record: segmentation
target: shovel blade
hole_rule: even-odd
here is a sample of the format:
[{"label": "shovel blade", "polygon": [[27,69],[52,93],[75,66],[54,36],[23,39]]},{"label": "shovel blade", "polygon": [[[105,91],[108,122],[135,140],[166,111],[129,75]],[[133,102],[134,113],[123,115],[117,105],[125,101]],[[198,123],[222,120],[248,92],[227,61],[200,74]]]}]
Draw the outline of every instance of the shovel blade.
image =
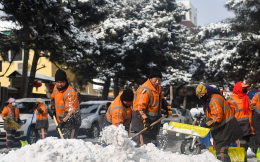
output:
[{"label": "shovel blade", "polygon": [[[231,162],[244,162],[245,158],[245,149],[242,147],[229,147],[228,152],[228,154],[230,158]],[[209,151],[216,156],[216,150],[213,150],[213,147],[209,147]]]},{"label": "shovel blade", "polygon": [[24,146],[28,145],[28,143],[29,142],[25,141],[20,140],[21,144],[21,147],[25,147]]}]

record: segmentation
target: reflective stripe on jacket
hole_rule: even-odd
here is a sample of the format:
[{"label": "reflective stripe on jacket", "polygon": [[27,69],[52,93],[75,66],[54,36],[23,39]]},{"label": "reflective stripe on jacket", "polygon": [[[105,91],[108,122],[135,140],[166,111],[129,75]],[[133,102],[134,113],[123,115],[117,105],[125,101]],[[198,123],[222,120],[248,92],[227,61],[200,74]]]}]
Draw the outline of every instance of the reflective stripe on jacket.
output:
[{"label": "reflective stripe on jacket", "polygon": [[69,119],[72,113],[74,114],[79,111],[79,103],[77,94],[75,90],[69,85],[67,89],[59,91],[55,85],[53,92],[51,96],[51,98],[54,98],[55,104],[56,117],[58,122],[59,123],[60,123],[62,119],[65,122]]},{"label": "reflective stripe on jacket", "polygon": [[114,124],[112,125],[119,126],[121,124],[125,125],[130,124],[132,117],[132,106],[127,108],[124,107],[120,99],[120,98],[122,94],[119,94],[113,102],[112,102],[107,111],[106,116],[108,122]]},{"label": "reflective stripe on jacket", "polygon": [[221,95],[217,94],[212,94],[209,106],[209,111],[208,108],[206,112],[207,118],[212,119],[206,123],[209,127],[210,126],[214,124],[214,125],[212,129],[216,129],[222,126],[232,119],[234,116],[230,107],[227,102]]},{"label": "reflective stripe on jacket", "polygon": [[3,117],[1,118],[9,116],[10,117],[15,121],[19,121],[18,120],[20,117],[20,112],[18,108],[13,106],[12,104],[8,104],[7,106],[4,106],[1,116]]},{"label": "reflective stripe on jacket", "polygon": [[39,129],[43,128],[48,129],[49,124],[48,123],[48,110],[43,103],[39,103],[41,104],[38,104],[38,107],[43,111],[42,113],[40,112],[36,109],[35,108],[34,113],[36,110],[36,124],[35,128],[38,129]]},{"label": "reflective stripe on jacket", "polygon": [[253,132],[252,121],[252,112],[253,111],[249,110],[247,116],[245,113],[244,115],[243,104],[243,98],[241,98],[237,95],[233,93],[231,96],[231,98],[227,101],[232,111],[235,116],[236,119],[244,133],[244,136],[252,134],[255,134],[251,132]]}]

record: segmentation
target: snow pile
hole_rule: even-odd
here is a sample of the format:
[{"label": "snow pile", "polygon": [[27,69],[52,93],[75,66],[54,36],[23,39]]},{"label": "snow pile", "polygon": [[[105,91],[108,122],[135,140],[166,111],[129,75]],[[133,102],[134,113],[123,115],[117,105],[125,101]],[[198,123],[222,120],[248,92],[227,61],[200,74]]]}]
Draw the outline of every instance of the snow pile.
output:
[{"label": "snow pile", "polygon": [[89,142],[84,142],[83,140],[69,139],[60,139],[52,137],[46,138],[48,139],[38,141],[36,144],[26,146],[22,148],[15,151],[11,151],[7,154],[0,154],[1,162],[25,161],[50,162],[62,161],[63,162],[155,162],[162,161],[166,162],[170,161],[191,162],[199,162],[203,161],[212,162],[219,161],[208,150],[199,155],[184,155],[177,153],[167,152],[159,149],[152,144],[148,144],[141,147],[136,148],[134,143],[128,137],[127,132],[125,131],[123,126],[116,127],[114,126],[110,126],[105,128],[100,139],[110,145],[104,146],[100,145]]}]

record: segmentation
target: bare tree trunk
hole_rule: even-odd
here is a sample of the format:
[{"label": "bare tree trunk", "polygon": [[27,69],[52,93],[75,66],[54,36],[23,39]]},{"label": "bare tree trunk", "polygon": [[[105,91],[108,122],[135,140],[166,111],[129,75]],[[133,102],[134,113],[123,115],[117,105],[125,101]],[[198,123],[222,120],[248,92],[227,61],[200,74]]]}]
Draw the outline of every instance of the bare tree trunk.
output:
[{"label": "bare tree trunk", "polygon": [[27,77],[28,69],[28,65],[29,53],[29,49],[27,45],[25,45],[24,52],[23,63],[22,78],[20,93],[20,98],[26,98],[27,96],[27,89],[28,75]]},{"label": "bare tree trunk", "polygon": [[30,74],[29,79],[28,88],[27,95],[28,97],[32,97],[33,86],[34,84],[35,77],[37,66],[38,61],[39,59],[39,55],[38,51],[34,50],[34,55],[32,65]]},{"label": "bare tree trunk", "polygon": [[108,98],[109,89],[110,85],[110,79],[112,78],[108,77],[107,78],[107,79],[104,84],[102,94],[102,100],[107,100]]},{"label": "bare tree trunk", "polygon": [[113,81],[114,81],[114,98],[116,98],[117,97],[119,93],[119,89],[118,82],[119,81],[117,76],[116,75]]}]

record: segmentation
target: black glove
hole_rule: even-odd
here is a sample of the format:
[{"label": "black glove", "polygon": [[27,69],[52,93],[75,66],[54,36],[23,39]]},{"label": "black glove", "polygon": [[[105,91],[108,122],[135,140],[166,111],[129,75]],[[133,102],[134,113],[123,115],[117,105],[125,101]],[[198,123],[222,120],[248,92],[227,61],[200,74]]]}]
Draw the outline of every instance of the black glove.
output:
[{"label": "black glove", "polygon": [[168,107],[167,106],[169,105],[167,101],[164,99],[162,99],[162,109],[168,111]]},{"label": "black glove", "polygon": [[56,128],[58,131],[58,128],[62,129],[65,125],[67,123],[63,121],[61,121]]},{"label": "black glove", "polygon": [[143,122],[144,124],[144,128],[147,128],[147,130],[150,130],[154,127],[151,127],[151,123],[152,124],[150,120],[151,119],[146,118]]}]

